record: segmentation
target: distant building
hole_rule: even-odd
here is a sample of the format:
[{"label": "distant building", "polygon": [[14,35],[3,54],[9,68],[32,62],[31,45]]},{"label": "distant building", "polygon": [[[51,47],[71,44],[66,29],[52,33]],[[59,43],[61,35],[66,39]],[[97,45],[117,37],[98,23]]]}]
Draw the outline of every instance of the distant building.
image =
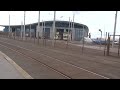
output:
[{"label": "distant building", "polygon": [[[55,23],[55,27],[57,28],[55,28],[57,35],[56,33],[57,38],[63,40],[64,36],[63,38],[63,34],[68,32],[69,31],[71,35],[69,36],[71,36],[71,40],[80,41],[82,39],[83,35],[83,26],[84,28],[84,36],[87,37],[88,37],[88,34],[89,30],[87,26],[82,24],[76,23],[74,23],[74,31],[73,29],[69,29],[69,21],[56,21]],[[47,39],[51,39],[55,38],[53,36],[53,21],[45,21],[45,30],[44,27],[41,27],[43,22],[40,22],[40,30],[42,30],[38,33],[40,33],[39,36],[41,37],[43,34],[44,31],[44,35]],[[37,37],[37,29],[38,23],[34,23],[30,24],[25,25],[25,32],[29,37],[30,35],[30,26],[31,24],[31,36],[34,37],[34,36]],[[23,33],[23,24],[22,26],[20,25],[11,25],[10,28],[12,32],[15,32],[16,30],[16,35],[20,35],[21,29]],[[8,32],[9,30],[9,26],[7,25],[1,25],[5,27],[4,30],[4,32]]]}]

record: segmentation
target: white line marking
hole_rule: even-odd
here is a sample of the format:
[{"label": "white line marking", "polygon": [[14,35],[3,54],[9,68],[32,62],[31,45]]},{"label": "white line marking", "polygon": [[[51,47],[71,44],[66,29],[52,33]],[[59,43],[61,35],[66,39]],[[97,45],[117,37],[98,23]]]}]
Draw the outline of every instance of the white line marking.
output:
[{"label": "white line marking", "polygon": [[21,75],[22,73],[22,76],[26,79],[34,79],[25,71],[18,65],[10,58],[6,55],[0,51],[0,54],[2,54],[6,60],[16,68],[20,73]]},{"label": "white line marking", "polygon": [[[70,77],[64,74],[59,72],[60,71],[57,71],[52,68],[48,66],[43,63],[40,62],[41,64],[49,68],[50,69],[51,69],[56,72],[65,77],[69,79],[72,79]],[[14,51],[18,53],[23,55],[23,53],[20,52],[10,48],[6,46],[3,46],[1,43],[0,45]],[[31,59],[31,57],[26,57],[29,58]],[[26,56],[27,56],[28,55],[26,55]],[[5,57],[5,59],[6,59],[6,58]],[[33,59],[33,58],[32,57],[32,59]],[[36,61],[36,60],[35,59],[35,61]],[[25,56],[25,55],[24,55],[24,56]]]}]

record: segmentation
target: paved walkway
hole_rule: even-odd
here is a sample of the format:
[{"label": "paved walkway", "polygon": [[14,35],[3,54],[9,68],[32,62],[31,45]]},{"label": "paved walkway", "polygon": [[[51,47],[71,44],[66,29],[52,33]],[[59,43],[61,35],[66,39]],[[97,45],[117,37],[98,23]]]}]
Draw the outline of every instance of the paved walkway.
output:
[{"label": "paved walkway", "polygon": [[27,73],[19,66],[11,59],[6,55],[0,51],[0,79],[32,79],[32,77]]}]

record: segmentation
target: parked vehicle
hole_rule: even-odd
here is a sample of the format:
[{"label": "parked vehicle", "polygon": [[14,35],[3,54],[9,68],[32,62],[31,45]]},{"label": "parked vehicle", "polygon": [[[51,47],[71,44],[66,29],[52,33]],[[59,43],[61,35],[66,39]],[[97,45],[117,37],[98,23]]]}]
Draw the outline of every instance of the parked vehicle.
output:
[{"label": "parked vehicle", "polygon": [[68,33],[63,33],[63,40],[67,41],[68,39]]}]

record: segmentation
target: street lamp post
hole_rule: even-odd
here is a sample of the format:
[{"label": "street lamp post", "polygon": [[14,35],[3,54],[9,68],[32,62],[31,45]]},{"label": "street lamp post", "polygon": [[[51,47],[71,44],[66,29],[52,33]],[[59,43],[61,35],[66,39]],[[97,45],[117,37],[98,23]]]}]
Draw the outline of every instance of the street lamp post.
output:
[{"label": "street lamp post", "polygon": [[102,30],[100,28],[99,30],[101,33],[100,43],[100,47],[101,49],[101,45],[102,37]]},{"label": "street lamp post", "polygon": [[38,19],[38,24],[37,31],[37,35],[38,45],[39,43],[39,38],[40,26],[40,10],[39,12]]},{"label": "street lamp post", "polygon": [[83,26],[83,42],[82,40],[83,44],[82,49],[82,53],[83,55],[84,45],[84,35],[85,37],[84,32],[84,24]]},{"label": "street lamp post", "polygon": [[116,10],[115,18],[114,31],[113,35],[112,48],[114,47],[115,35],[116,29],[117,17],[117,12]]},{"label": "street lamp post", "polygon": [[30,40],[31,38],[31,22],[30,24]]},{"label": "street lamp post", "polygon": [[68,42],[70,39],[70,16],[69,18],[69,23],[68,34]]},{"label": "street lamp post", "polygon": [[[54,38],[56,33],[55,26],[56,13],[56,11],[54,11],[54,15],[53,28],[53,47],[55,43],[55,42]],[[56,38],[55,37],[55,39],[56,39]]]},{"label": "street lamp post", "polygon": [[11,34],[10,27],[10,13],[9,15],[9,31],[8,35],[9,33],[8,37],[10,37],[10,32]]},{"label": "street lamp post", "polygon": [[[37,28],[37,32],[39,33],[40,32],[40,11],[39,11],[39,15],[38,15],[38,28]],[[38,34],[37,34],[38,35]],[[39,36],[38,36],[39,37]]]},{"label": "street lamp post", "polygon": [[25,16],[26,12],[24,10],[24,35],[23,33],[24,37],[23,35],[23,40],[25,40]]},{"label": "street lamp post", "polygon": [[23,36],[23,22],[21,20],[21,40]]},{"label": "street lamp post", "polygon": [[70,41],[72,41],[72,21],[71,19],[70,24],[71,28],[70,26],[71,30],[70,28],[71,31],[70,32]]},{"label": "street lamp post", "polygon": [[74,38],[74,32],[73,34],[74,30],[74,22],[75,14],[73,12],[73,20],[72,31],[72,41]]}]

